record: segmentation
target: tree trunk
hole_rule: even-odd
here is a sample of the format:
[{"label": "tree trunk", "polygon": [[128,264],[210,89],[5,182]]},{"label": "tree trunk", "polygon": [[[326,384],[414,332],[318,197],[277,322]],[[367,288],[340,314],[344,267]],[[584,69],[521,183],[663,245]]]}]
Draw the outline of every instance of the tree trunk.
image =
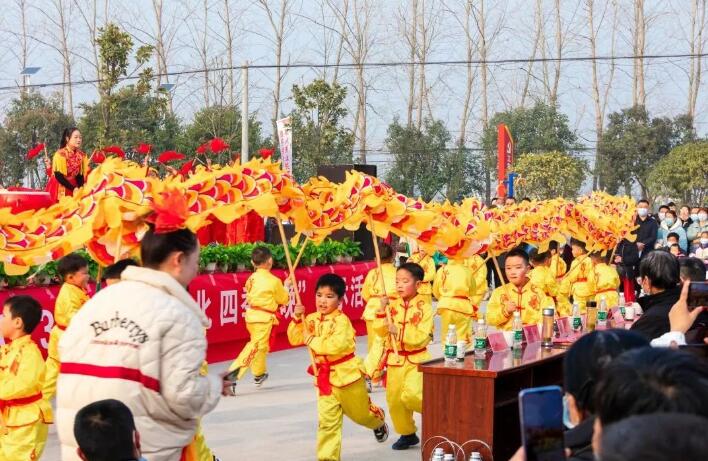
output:
[{"label": "tree trunk", "polygon": [[633,94],[633,104],[636,105],[646,106],[646,100],[644,76],[644,63],[643,56],[645,52],[645,43],[646,25],[644,11],[644,0],[634,0],[634,20],[635,24],[634,37],[634,65]]},{"label": "tree trunk", "polygon": [[228,70],[228,100],[231,107],[235,106],[235,95],[234,90],[235,86],[233,56],[233,36],[231,26],[230,0],[224,0],[224,14],[225,16],[224,21],[226,36],[226,47]]},{"label": "tree trunk", "polygon": [[556,57],[558,60],[555,64],[555,71],[553,83],[550,94],[550,101],[551,105],[555,106],[557,105],[558,91],[561,67],[562,62],[559,60],[562,58],[563,42],[561,23],[560,0],[555,0],[555,7],[556,29],[555,33]]},{"label": "tree trunk", "polygon": [[470,115],[470,109],[474,80],[474,70],[471,62],[474,56],[474,40],[471,32],[472,6],[468,0],[465,4],[465,15],[463,25],[466,41],[466,58],[467,62],[466,75],[465,95],[463,100],[458,141],[458,146],[464,149],[466,142],[466,135],[467,127]]},{"label": "tree trunk", "polygon": [[692,56],[690,60],[688,96],[687,113],[693,121],[696,113],[696,105],[701,82],[701,71],[703,47],[703,33],[705,25],[706,0],[692,0],[691,20],[690,53]]},{"label": "tree trunk", "polygon": [[65,92],[66,102],[68,109],[68,114],[72,119],[74,118],[73,105],[72,78],[70,52],[68,42],[68,27],[66,21],[66,14],[64,0],[57,0],[56,4],[58,15],[58,20],[60,32],[62,52],[64,81],[68,83],[67,85],[63,85]]},{"label": "tree trunk", "polygon": [[208,50],[208,6],[209,8],[208,0],[204,0],[203,9],[204,13],[203,22],[203,32],[201,44],[200,56],[202,60],[202,64],[204,71],[203,75],[204,77],[204,93],[205,107],[210,107],[210,83]]},{"label": "tree trunk", "polygon": [[597,190],[602,163],[601,152],[599,148],[603,130],[603,117],[600,99],[597,65],[595,58],[597,56],[596,47],[596,31],[594,25],[594,0],[586,0],[588,12],[588,27],[591,56],[592,58],[591,64],[592,68],[592,94],[595,111],[596,151],[595,165],[593,177],[593,190]]},{"label": "tree trunk", "polygon": [[418,0],[410,0],[411,9],[410,28],[403,18],[403,25],[409,47],[409,60],[410,62],[408,67],[409,87],[407,115],[407,127],[413,127],[413,115],[415,100],[415,94],[416,72],[415,64],[418,49],[417,42],[417,33]]},{"label": "tree trunk", "polygon": [[536,1],[534,9],[535,21],[534,20],[535,28],[535,35],[533,47],[526,73],[525,81],[522,93],[520,105],[522,108],[525,104],[525,101],[528,95],[529,87],[532,76],[534,61],[536,58],[542,30],[542,5],[540,1]]},{"label": "tree trunk", "polygon": [[[485,20],[484,0],[479,0],[479,14],[474,16],[479,35],[478,46],[480,60],[482,108],[481,113],[481,118],[483,130],[487,129],[489,124],[488,105],[488,78],[487,74],[488,70],[487,57],[487,38]],[[487,203],[490,202],[492,191],[492,173],[494,157],[494,152],[485,151],[485,196]]]}]

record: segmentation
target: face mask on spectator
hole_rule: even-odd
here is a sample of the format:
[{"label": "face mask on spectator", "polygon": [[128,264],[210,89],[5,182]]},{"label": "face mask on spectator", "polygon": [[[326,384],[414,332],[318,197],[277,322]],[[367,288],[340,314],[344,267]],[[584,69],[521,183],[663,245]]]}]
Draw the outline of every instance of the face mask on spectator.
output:
[{"label": "face mask on spectator", "polygon": [[704,213],[699,213],[698,216],[699,221],[704,222],[707,220],[708,220],[708,214]]},{"label": "face mask on spectator", "polygon": [[637,214],[641,217],[646,217],[648,213],[648,209],[644,208],[638,208],[637,210]]},{"label": "face mask on spectator", "polygon": [[708,238],[701,238],[700,241],[701,245],[706,246],[704,245],[708,245]]},{"label": "face mask on spectator", "polygon": [[690,216],[691,220],[696,221],[699,219],[699,215],[697,214],[691,214]]},{"label": "face mask on spectator", "polygon": [[659,212],[658,215],[660,221],[663,221],[665,217],[665,214],[667,214],[663,212]]},{"label": "face mask on spectator", "polygon": [[674,223],[674,219],[672,218],[667,218],[663,221],[666,223],[667,227],[671,227]]}]

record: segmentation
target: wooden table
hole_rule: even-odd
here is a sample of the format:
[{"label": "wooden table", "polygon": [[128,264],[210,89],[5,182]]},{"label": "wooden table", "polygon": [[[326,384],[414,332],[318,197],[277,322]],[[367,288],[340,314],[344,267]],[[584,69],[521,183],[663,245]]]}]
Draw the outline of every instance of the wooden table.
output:
[{"label": "wooden table", "polygon": [[[555,347],[551,349],[541,348],[540,343],[527,345],[522,351],[488,352],[484,358],[476,358],[474,353],[469,353],[463,362],[446,364],[443,359],[432,360],[419,365],[424,380],[423,393],[422,442],[434,436],[443,436],[459,444],[472,439],[479,439],[491,445],[495,461],[507,461],[521,444],[518,405],[518,394],[521,389],[549,385],[561,385],[563,380],[563,359],[565,348]],[[480,451],[486,460],[489,452],[476,444],[466,446],[466,460],[471,451]],[[423,460],[429,460],[435,443],[428,443],[423,450]]]}]

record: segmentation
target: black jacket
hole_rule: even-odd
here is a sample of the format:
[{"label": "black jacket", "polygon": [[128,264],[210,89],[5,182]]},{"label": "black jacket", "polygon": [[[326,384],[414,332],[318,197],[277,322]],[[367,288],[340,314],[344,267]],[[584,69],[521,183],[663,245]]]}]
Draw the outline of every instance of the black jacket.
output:
[{"label": "black jacket", "polygon": [[668,314],[672,307],[680,297],[681,288],[675,287],[653,295],[647,295],[640,298],[637,301],[643,309],[643,315],[632,325],[631,329],[640,333],[650,340],[658,337],[665,333],[670,331],[670,324]]},{"label": "black jacket", "polygon": [[642,253],[642,258],[651,251],[653,250],[656,243],[659,226],[656,220],[653,217],[649,216],[643,221],[638,217],[636,219],[635,224],[640,227],[636,230],[637,236],[636,242],[644,243],[645,247]]},{"label": "black jacket", "polygon": [[565,442],[565,446],[571,450],[571,455],[566,459],[569,461],[594,461],[592,446],[593,427],[594,423],[594,417],[590,417],[583,421],[574,428],[566,431],[564,435]]},{"label": "black jacket", "polygon": [[[615,256],[619,256],[623,259],[618,265],[618,271],[621,277],[627,277],[632,280],[636,279],[637,267],[639,260],[639,255],[636,243],[623,239],[620,242],[615,251]],[[614,261],[610,262],[614,264]]]}]

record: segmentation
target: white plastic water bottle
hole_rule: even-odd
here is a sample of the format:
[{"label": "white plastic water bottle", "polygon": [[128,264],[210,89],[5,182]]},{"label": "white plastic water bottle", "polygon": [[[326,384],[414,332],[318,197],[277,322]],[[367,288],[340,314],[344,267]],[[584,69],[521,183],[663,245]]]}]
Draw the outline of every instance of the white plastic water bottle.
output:
[{"label": "white plastic water bottle", "polygon": [[512,349],[516,350],[522,348],[523,338],[523,325],[520,313],[518,310],[513,313],[512,327],[513,335]]},{"label": "white plastic water bottle", "polygon": [[439,447],[434,449],[433,455],[432,457],[432,461],[444,461],[444,449]]},{"label": "white plastic water bottle", "polygon": [[602,296],[600,302],[598,309],[597,316],[597,329],[605,329],[607,326],[607,314],[608,316],[607,308],[607,304],[605,296]]},{"label": "white plastic water bottle", "polygon": [[484,319],[479,319],[477,325],[475,333],[475,339],[474,348],[475,356],[479,358],[484,358],[486,354],[487,344],[487,327]]},{"label": "white plastic water bottle", "polygon": [[579,304],[576,302],[574,302],[572,308],[572,328],[574,332],[581,332],[583,327]]},{"label": "white plastic water bottle", "polygon": [[457,361],[457,337],[456,328],[454,324],[449,325],[444,348],[444,356],[445,362],[451,363]]},{"label": "white plastic water bottle", "polygon": [[472,452],[470,456],[469,461],[483,461],[481,454],[478,452]]},{"label": "white plastic water bottle", "polygon": [[445,454],[443,458],[443,461],[454,461],[454,459],[455,459],[453,454]]}]

